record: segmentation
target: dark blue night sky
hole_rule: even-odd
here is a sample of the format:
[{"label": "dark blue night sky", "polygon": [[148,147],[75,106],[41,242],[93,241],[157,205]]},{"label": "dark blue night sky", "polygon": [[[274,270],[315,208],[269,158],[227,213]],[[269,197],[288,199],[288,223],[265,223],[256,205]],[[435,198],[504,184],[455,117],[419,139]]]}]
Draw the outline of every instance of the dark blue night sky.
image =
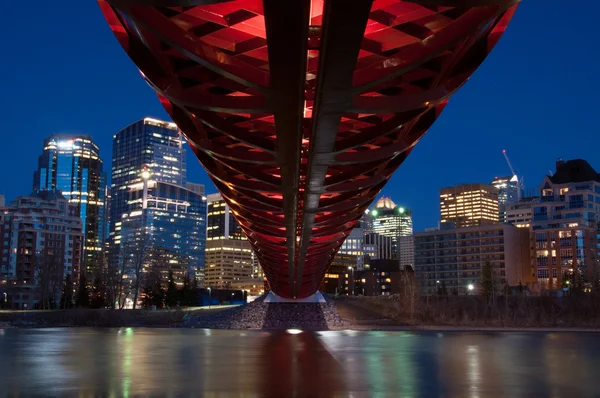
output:
[{"label": "dark blue night sky", "polygon": [[[600,14],[600,4],[591,1],[586,5],[554,0],[524,0],[503,38],[489,57],[460,92],[454,96],[438,121],[422,140],[382,192],[400,205],[413,208],[416,231],[435,225],[439,216],[438,193],[440,187],[467,182],[489,182],[494,176],[510,174],[501,151],[506,148],[514,165],[524,175],[527,188],[536,188],[559,156],[565,159],[584,158],[600,171],[597,104],[600,91],[598,75],[600,60],[600,27],[596,16]],[[86,132],[99,144],[109,172],[112,136],[121,128],[145,116],[168,118],[151,89],[147,86],[110,31],[95,1],[91,0],[31,1],[14,1],[2,6],[0,77],[2,85],[1,115],[0,190],[9,199],[30,192],[33,171],[45,137],[57,132]],[[197,161],[190,156],[188,163],[188,180],[206,184],[209,192],[215,192],[214,187]]]}]

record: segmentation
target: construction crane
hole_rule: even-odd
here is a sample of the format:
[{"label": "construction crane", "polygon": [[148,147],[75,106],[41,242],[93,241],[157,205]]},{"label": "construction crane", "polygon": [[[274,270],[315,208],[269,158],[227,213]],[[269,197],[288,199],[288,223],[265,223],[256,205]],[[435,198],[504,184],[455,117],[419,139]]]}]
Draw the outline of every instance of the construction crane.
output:
[{"label": "construction crane", "polygon": [[507,150],[502,150],[502,152],[504,156],[512,174],[512,175],[517,177],[518,198],[520,200],[522,196],[522,192],[524,191],[524,178],[516,173],[507,154]]}]

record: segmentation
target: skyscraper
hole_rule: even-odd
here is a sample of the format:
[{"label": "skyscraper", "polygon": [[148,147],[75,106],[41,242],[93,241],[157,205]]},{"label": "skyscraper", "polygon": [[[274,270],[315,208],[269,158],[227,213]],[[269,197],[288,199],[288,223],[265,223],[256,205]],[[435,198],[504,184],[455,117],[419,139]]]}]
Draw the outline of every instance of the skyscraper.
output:
[{"label": "skyscraper", "polygon": [[186,167],[184,143],[183,138],[175,124],[146,117],[126,127],[114,136],[110,214],[111,222],[109,263],[115,265],[124,261],[125,251],[139,246],[145,251],[167,253],[162,259],[168,258],[173,267],[195,276],[201,276],[203,271],[205,250],[206,212],[206,198],[200,193],[204,188],[195,184],[190,191],[186,183]]},{"label": "skyscraper", "polygon": [[217,193],[208,196],[207,237],[205,284],[212,287],[230,288],[244,283],[244,281],[262,278],[262,271],[259,266],[251,246],[221,195]]},{"label": "skyscraper", "polygon": [[106,175],[103,170],[103,164],[98,147],[89,136],[78,134],[53,134],[45,140],[42,154],[38,157],[38,168],[34,173],[33,186],[34,190],[50,191],[59,190],[70,203],[75,205],[83,224],[84,245],[83,252],[83,266],[88,273],[103,265],[96,262],[97,256],[103,249],[106,235],[107,213],[105,197],[106,191]]},{"label": "skyscraper", "polygon": [[217,193],[208,195],[208,207],[207,230],[207,240],[224,239],[246,239],[238,223],[233,216],[229,207],[219,193]]},{"label": "skyscraper", "polygon": [[499,221],[498,199],[498,190],[493,186],[488,184],[479,183],[475,184],[466,184],[440,189],[440,222],[443,229],[445,223],[454,223],[457,228],[473,226],[485,224],[495,223]]},{"label": "skyscraper", "polygon": [[519,189],[520,191],[518,176],[514,174],[513,176],[499,177],[495,177],[490,184],[495,187],[498,191],[499,219],[500,222],[507,222],[507,216],[506,211],[508,206],[518,202],[520,197]]},{"label": "skyscraper", "polygon": [[[177,280],[182,281],[185,274],[202,279],[202,273],[204,269],[206,236],[206,197],[183,187],[168,183],[155,181],[148,174],[142,183],[134,184],[129,187],[128,212],[122,215],[120,227],[116,230],[121,235],[121,248],[130,248],[147,251],[148,261],[153,266],[155,271],[162,272],[165,281],[169,269],[173,271]],[[160,264],[155,261],[158,257]],[[141,243],[145,247],[139,247]]]},{"label": "skyscraper", "polygon": [[154,181],[170,183],[179,186],[184,186],[186,181],[186,162],[183,138],[175,124],[150,118],[145,118],[126,127],[115,135],[113,141],[113,155],[111,187],[112,191],[111,210],[112,229],[127,210],[128,187],[133,184],[142,182],[142,174],[144,170],[148,171]]},{"label": "skyscraper", "polygon": [[385,236],[391,237],[396,260],[399,260],[401,267],[412,266],[414,262],[414,247],[412,238],[413,232],[412,211],[403,207],[398,206],[389,198],[383,197],[377,201],[374,209],[371,210],[370,214],[372,218],[372,231],[377,234]]}]

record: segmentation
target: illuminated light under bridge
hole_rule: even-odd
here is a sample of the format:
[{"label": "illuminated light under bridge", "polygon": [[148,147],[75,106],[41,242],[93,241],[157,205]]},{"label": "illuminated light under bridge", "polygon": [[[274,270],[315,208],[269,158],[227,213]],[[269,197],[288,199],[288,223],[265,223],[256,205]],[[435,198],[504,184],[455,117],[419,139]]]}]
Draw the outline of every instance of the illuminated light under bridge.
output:
[{"label": "illuminated light under bridge", "polygon": [[501,37],[519,2],[504,0],[286,0],[98,0],[104,14],[115,35],[185,136],[231,209],[253,247],[274,293],[287,298],[303,298],[316,292],[337,250],[383,186],[440,114],[452,94],[463,85]]}]

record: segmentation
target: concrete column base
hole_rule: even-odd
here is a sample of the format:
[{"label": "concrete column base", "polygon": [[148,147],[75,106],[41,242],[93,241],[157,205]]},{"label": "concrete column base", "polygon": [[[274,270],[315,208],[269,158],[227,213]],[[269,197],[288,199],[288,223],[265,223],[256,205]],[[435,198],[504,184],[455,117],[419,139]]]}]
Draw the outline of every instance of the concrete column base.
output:
[{"label": "concrete column base", "polygon": [[305,298],[299,299],[290,299],[275,295],[272,291],[268,293],[264,300],[265,303],[325,303],[326,301],[322,294],[318,291],[310,296]]}]

